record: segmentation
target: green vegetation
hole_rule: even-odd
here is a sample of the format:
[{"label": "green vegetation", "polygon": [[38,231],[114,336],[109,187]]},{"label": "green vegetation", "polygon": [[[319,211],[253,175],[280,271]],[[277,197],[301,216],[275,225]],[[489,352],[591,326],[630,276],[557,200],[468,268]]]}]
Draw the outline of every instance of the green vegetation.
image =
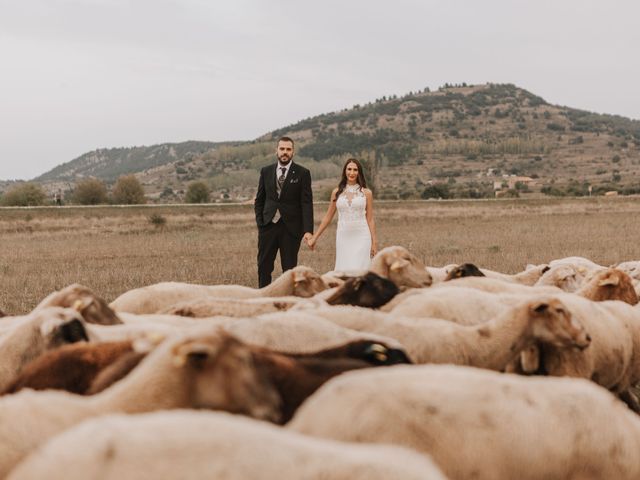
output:
[{"label": "green vegetation", "polygon": [[47,196],[43,190],[38,184],[29,182],[17,185],[11,188],[1,196],[0,203],[4,206],[40,206],[45,204]]},{"label": "green vegetation", "polygon": [[72,201],[77,204],[84,205],[91,205],[104,204],[108,203],[108,198],[106,185],[101,180],[94,178],[89,178],[78,182],[72,195]]},{"label": "green vegetation", "polygon": [[112,193],[112,199],[114,204],[123,205],[129,205],[142,204],[146,203],[143,187],[134,175],[127,175],[119,177],[114,187]]},{"label": "green vegetation", "polygon": [[190,184],[187,190],[185,197],[185,203],[208,203],[210,198],[210,190],[208,186],[205,182],[201,181],[197,181]]}]

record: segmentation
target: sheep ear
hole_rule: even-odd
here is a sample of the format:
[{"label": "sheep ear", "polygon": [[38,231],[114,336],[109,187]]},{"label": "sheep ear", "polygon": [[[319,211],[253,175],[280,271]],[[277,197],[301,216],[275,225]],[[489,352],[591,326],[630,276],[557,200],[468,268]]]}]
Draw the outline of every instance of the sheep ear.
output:
[{"label": "sheep ear", "polygon": [[174,353],[173,362],[176,367],[183,367],[188,364],[190,364],[198,367],[203,365],[206,360],[215,355],[216,349],[210,344],[199,342],[189,342],[178,347]]},{"label": "sheep ear", "polygon": [[293,280],[295,283],[299,283],[307,281],[308,278],[306,272],[302,271],[294,271],[293,274]]},{"label": "sheep ear", "polygon": [[78,312],[82,312],[83,311],[93,303],[93,297],[89,296],[82,296],[74,301],[72,308]]},{"label": "sheep ear", "polygon": [[400,259],[395,261],[391,264],[390,269],[392,271],[397,271],[408,266],[410,262],[408,260],[404,259]]},{"label": "sheep ear", "polygon": [[598,284],[598,286],[615,286],[619,285],[619,278],[616,276],[608,276],[608,277],[601,280]]}]

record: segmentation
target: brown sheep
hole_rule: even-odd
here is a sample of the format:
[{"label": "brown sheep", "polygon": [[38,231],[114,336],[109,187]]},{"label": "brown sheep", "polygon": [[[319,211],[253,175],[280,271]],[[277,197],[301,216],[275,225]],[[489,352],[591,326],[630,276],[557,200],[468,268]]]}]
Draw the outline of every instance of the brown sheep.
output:
[{"label": "brown sheep", "polygon": [[608,268],[608,269],[596,271],[588,278],[580,289],[575,292],[577,294],[594,301],[619,300],[630,304],[635,305],[639,302],[638,295],[635,290],[633,282],[629,275],[622,271],[615,268]]},{"label": "brown sheep", "polygon": [[445,281],[449,281],[455,279],[473,276],[480,277],[485,277],[486,275],[475,265],[471,263],[464,263],[457,266],[448,272]]},{"label": "brown sheep", "polygon": [[14,393],[24,388],[30,388],[35,390],[56,389],[66,390],[73,393],[82,394],[87,391],[96,375],[107,366],[123,355],[134,351],[132,341],[123,341],[121,342],[87,343],[77,343],[66,345],[46,353],[27,364],[9,386],[4,390],[3,394]]}]

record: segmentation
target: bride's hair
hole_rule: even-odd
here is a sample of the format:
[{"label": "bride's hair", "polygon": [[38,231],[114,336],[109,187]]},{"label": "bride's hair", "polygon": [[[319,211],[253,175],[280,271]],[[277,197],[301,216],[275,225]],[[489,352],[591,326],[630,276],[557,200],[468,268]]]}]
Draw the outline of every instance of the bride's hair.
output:
[{"label": "bride's hair", "polygon": [[341,194],[345,189],[347,184],[347,180],[346,171],[347,167],[350,163],[354,163],[358,169],[358,176],[357,181],[362,190],[367,187],[363,168],[361,162],[354,158],[349,158],[345,163],[342,170],[342,174],[335,197],[333,201],[336,201]]}]

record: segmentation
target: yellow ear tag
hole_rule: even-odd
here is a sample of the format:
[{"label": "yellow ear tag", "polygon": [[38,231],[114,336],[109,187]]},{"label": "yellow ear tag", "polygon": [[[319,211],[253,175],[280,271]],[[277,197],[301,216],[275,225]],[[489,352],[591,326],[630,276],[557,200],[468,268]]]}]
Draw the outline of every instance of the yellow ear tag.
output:
[{"label": "yellow ear tag", "polygon": [[72,308],[78,312],[81,312],[84,306],[84,303],[82,302],[83,301],[79,299],[75,301]]}]

